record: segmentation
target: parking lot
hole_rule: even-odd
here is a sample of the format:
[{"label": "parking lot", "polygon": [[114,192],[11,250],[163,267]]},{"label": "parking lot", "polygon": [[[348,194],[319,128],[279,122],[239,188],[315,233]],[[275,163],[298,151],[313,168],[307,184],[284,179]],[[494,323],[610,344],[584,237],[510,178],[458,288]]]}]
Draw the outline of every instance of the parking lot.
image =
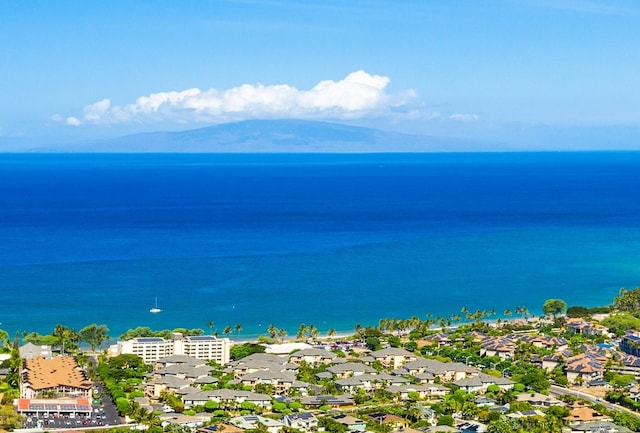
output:
[{"label": "parking lot", "polygon": [[71,413],[26,413],[23,428],[28,429],[41,429],[45,430],[54,429],[63,429],[106,426],[120,424],[120,419],[115,411],[109,410],[105,411],[105,408],[101,405],[93,405],[91,413],[81,413],[77,414]]}]

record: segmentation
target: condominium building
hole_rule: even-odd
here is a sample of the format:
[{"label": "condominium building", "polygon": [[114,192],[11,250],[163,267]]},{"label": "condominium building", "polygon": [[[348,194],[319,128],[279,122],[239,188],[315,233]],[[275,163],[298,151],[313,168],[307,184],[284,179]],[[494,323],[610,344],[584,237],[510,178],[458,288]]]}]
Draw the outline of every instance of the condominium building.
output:
[{"label": "condominium building", "polygon": [[218,338],[214,336],[184,336],[179,333],[174,333],[169,340],[159,337],[141,337],[119,342],[110,348],[111,355],[128,354],[133,354],[141,357],[147,363],[153,363],[160,359],[173,355],[186,355],[200,359],[207,360],[212,360],[221,365],[227,364],[230,359],[230,353],[231,343],[228,338]]},{"label": "condominium building", "polygon": [[640,356],[640,334],[636,333],[629,333],[621,338],[619,346],[620,350],[626,353],[637,357]]},{"label": "condominium building", "polygon": [[91,393],[93,384],[87,377],[83,369],[79,366],[74,358],[70,356],[65,356],[48,359],[41,357],[25,360],[20,387],[20,394],[21,398],[31,399],[36,398],[49,398],[70,397],[77,398],[82,397],[86,398],[91,397]]}]

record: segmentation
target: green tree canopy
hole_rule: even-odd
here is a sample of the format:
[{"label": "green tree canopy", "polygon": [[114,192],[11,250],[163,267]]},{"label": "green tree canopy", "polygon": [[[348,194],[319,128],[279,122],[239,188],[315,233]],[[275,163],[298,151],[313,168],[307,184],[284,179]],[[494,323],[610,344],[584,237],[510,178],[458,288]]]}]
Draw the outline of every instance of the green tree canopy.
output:
[{"label": "green tree canopy", "polygon": [[245,344],[234,345],[230,351],[231,359],[238,360],[254,353],[264,353],[266,349],[265,346],[253,343],[243,343]]},{"label": "green tree canopy", "polygon": [[624,288],[621,288],[618,295],[614,299],[613,307],[620,311],[633,312],[637,311],[640,307],[640,287],[637,287],[631,290],[628,290]]},{"label": "green tree canopy", "polygon": [[555,319],[557,315],[563,313],[566,309],[566,302],[561,299],[547,299],[543,305],[543,312],[547,315],[551,315]]},{"label": "green tree canopy", "polygon": [[452,415],[446,414],[441,416],[440,416],[437,421],[437,425],[440,426],[448,426],[453,427],[454,423],[454,419]]},{"label": "green tree canopy", "polygon": [[79,333],[80,340],[87,343],[93,351],[103,343],[103,342],[108,341],[109,337],[108,335],[109,329],[104,325],[91,324],[81,329]]},{"label": "green tree canopy", "polygon": [[603,320],[602,323],[603,325],[608,327],[610,332],[612,332],[619,336],[625,335],[625,332],[629,330],[640,329],[640,320],[632,315],[628,312],[623,312],[618,314],[613,315]]}]

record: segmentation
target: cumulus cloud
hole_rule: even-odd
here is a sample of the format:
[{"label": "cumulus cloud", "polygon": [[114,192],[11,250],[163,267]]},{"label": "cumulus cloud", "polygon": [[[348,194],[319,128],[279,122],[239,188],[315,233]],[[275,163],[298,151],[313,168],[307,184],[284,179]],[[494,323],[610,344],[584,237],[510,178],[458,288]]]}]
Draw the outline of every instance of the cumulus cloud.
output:
[{"label": "cumulus cloud", "polygon": [[351,73],[340,81],[324,80],[308,90],[301,90],[287,84],[269,85],[258,85],[245,84],[225,90],[210,89],[206,90],[195,88],[179,91],[161,92],[139,97],[134,103],[123,105],[113,105],[108,98],[84,107],[82,115],[65,117],[64,122],[68,125],[77,126],[83,124],[109,124],[147,122],[174,122],[179,123],[202,122],[221,122],[254,118],[323,118],[350,119],[401,111],[416,95],[416,91],[410,90],[392,96],[385,91],[390,80],[387,76],[373,75],[361,70]]}]

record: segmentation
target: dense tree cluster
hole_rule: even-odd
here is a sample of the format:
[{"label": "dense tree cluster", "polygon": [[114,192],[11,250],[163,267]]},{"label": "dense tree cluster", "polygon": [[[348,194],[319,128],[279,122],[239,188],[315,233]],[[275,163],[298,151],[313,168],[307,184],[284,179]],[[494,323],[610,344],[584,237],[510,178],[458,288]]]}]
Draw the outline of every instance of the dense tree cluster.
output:
[{"label": "dense tree cluster", "polygon": [[640,309],[640,286],[630,290],[623,288],[620,289],[618,296],[615,297],[613,305],[614,308],[620,311],[629,312],[633,314],[638,312]]},{"label": "dense tree cluster", "polygon": [[159,337],[167,339],[170,339],[173,333],[180,333],[186,336],[195,336],[204,335],[204,330],[197,328],[192,329],[182,328],[178,328],[171,330],[167,329],[161,330],[153,330],[148,327],[139,327],[128,330],[118,338],[121,340],[126,340],[143,337]]}]

